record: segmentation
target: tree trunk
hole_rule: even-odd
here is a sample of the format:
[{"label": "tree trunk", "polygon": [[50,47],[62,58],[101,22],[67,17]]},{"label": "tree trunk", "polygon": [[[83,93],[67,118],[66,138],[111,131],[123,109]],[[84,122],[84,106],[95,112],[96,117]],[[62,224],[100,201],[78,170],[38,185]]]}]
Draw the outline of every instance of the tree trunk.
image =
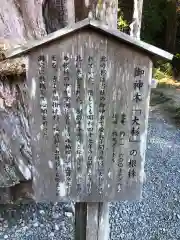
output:
[{"label": "tree trunk", "polygon": [[34,0],[36,1],[28,0],[30,1],[24,0],[4,0],[0,7],[0,38],[13,39],[11,40],[17,39],[22,41],[24,40],[31,39],[35,39],[39,38],[45,34],[46,34],[44,23],[42,15],[42,1],[40,0]]},{"label": "tree trunk", "polygon": [[[32,192],[31,183],[31,177],[32,157],[30,136],[28,118],[28,111],[26,95],[27,97],[27,89],[25,81],[26,79],[24,75],[18,75],[12,71],[7,75],[3,75],[0,67],[0,150],[1,148],[0,157],[1,164],[0,167],[0,203],[5,203],[13,201],[16,201],[21,198],[29,198]],[[52,0],[47,1],[39,0],[4,0],[0,7],[0,37],[3,41],[0,40],[0,57],[3,56],[3,47],[8,48],[22,43],[28,40],[40,38],[48,33],[52,32],[74,22],[74,7],[73,0],[62,1]],[[13,63],[7,63],[4,60],[3,65],[9,65],[14,69]]]},{"label": "tree trunk", "polygon": [[4,0],[0,8],[0,38],[15,39],[27,40],[28,39],[36,39],[40,38],[46,34],[57,30],[64,27],[68,24],[70,24],[75,21],[74,12],[74,1],[72,0],[59,1],[55,0]]},{"label": "tree trunk", "polygon": [[172,53],[175,53],[176,36],[177,32],[177,5],[176,0],[170,0],[172,1],[168,1],[167,5],[168,13],[166,21],[166,41],[165,46],[166,50]]},{"label": "tree trunk", "polygon": [[[168,1],[167,4],[168,14],[166,18],[166,32],[165,45],[165,49],[170,52],[174,54],[176,53],[176,44],[177,26],[178,21],[177,6],[177,1],[175,0],[170,0],[172,1]],[[174,57],[172,61],[172,65],[173,77],[175,80],[180,81],[180,59],[175,57]]]},{"label": "tree trunk", "polygon": [[[20,183],[22,181],[28,181],[32,179],[31,170],[31,161],[32,157],[29,127],[28,120],[28,108],[26,104],[27,102],[26,95],[27,97],[27,90],[25,82],[25,76],[7,76],[2,78],[1,74],[0,87],[0,135],[1,153],[0,158],[1,162],[0,171],[0,188],[6,188],[6,193],[11,193],[11,191],[15,185]],[[5,190],[0,189],[0,203],[4,203],[4,197],[2,193]],[[12,194],[8,198],[6,194],[6,201],[12,201]],[[12,187],[10,191],[8,191],[8,187]]]},{"label": "tree trunk", "polygon": [[95,19],[100,21],[108,25],[113,28],[117,29],[117,18],[118,4],[118,0],[88,0],[90,1],[82,0],[75,0],[75,10],[76,22],[79,21],[80,21],[88,17],[92,19]]},{"label": "tree trunk", "polygon": [[74,0],[63,0],[65,1],[59,0],[44,0],[43,7],[43,17],[45,22],[46,30],[48,34],[53,32],[57,30],[65,27],[68,25],[70,25],[75,22],[75,21]]},{"label": "tree trunk", "polygon": [[132,23],[130,25],[130,35],[138,39],[140,39],[141,26],[142,16],[143,0],[134,0],[133,16]]}]

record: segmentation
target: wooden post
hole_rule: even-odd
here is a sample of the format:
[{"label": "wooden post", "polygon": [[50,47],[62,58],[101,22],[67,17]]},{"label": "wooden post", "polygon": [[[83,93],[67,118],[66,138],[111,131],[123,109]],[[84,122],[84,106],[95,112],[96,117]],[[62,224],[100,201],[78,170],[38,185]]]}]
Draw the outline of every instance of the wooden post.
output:
[{"label": "wooden post", "polygon": [[85,240],[86,238],[86,225],[87,219],[86,221],[87,217],[87,204],[85,203],[81,203],[81,202],[79,203],[75,203],[75,240]]},{"label": "wooden post", "polygon": [[[77,22],[86,18],[95,19],[102,22],[102,23],[106,24],[112,28],[117,29],[117,21],[118,1],[116,0],[104,0],[100,1],[96,0],[89,0],[88,2],[84,0],[75,0],[75,18]],[[86,240],[108,240],[109,236],[109,204],[107,203],[88,203],[87,206],[87,215]],[[78,208],[74,210],[78,212],[79,205],[77,205]],[[83,205],[85,204],[83,203],[79,203]],[[76,229],[77,232],[80,229]],[[81,229],[83,235],[83,229]],[[81,219],[78,220],[81,221]]]},{"label": "wooden post", "polygon": [[109,203],[99,203],[98,210],[99,210],[98,213],[98,240],[108,240],[109,238]]},{"label": "wooden post", "polygon": [[88,203],[87,206],[87,220],[86,235],[86,239],[89,240],[108,240],[109,238],[109,204],[107,203]]},{"label": "wooden post", "polygon": [[86,239],[89,240],[97,240],[98,232],[98,211],[99,203],[88,203],[87,206],[87,218],[86,235]]}]

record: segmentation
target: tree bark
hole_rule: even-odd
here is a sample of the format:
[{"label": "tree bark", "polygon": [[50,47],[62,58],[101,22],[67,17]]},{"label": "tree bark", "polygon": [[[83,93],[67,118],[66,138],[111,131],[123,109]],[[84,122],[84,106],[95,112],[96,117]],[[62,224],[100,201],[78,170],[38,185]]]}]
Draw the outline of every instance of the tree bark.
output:
[{"label": "tree bark", "polygon": [[[31,181],[32,154],[28,118],[28,107],[26,106],[27,100],[26,98],[27,94],[26,80],[25,76],[17,76],[14,72],[13,76],[3,76],[0,71],[1,78],[0,79],[0,150],[1,148],[0,157],[1,164],[0,167],[0,203],[5,203],[15,201],[19,199],[30,198],[32,192]],[[4,0],[0,7],[0,39],[4,39],[0,47],[0,57],[3,47],[9,48],[27,41],[28,40],[38,39],[45,35],[74,22],[74,0],[59,1],[51,0],[47,1],[39,0]]]},{"label": "tree bark", "polygon": [[140,39],[141,28],[142,14],[143,4],[143,0],[134,0],[133,16],[132,23],[130,25],[130,35],[138,39]]},{"label": "tree bark", "polygon": [[70,25],[75,22],[75,21],[74,0],[63,0],[65,1],[59,0],[44,0],[43,7],[42,5],[43,12],[43,16],[45,23],[46,31],[48,34],[53,32],[57,30],[65,27],[68,25]]},{"label": "tree bark", "polygon": [[42,15],[42,4],[41,0],[34,0],[36,1],[28,0],[30,1],[24,0],[4,0],[0,7],[0,38],[5,38],[14,40],[15,39],[21,40],[21,41],[29,39],[36,39],[41,37],[46,34],[44,23]]},{"label": "tree bark", "polygon": [[[6,197],[6,201],[12,201],[12,194],[8,198],[6,193],[13,193],[6,188],[11,188],[11,190],[16,184],[20,184],[21,181],[28,181],[32,179],[31,170],[31,162],[32,156],[31,149],[30,134],[28,120],[28,108],[26,104],[27,102],[26,95],[27,97],[27,88],[25,82],[25,76],[13,76],[3,77],[3,79],[1,75],[0,86],[0,137],[1,153],[0,158],[1,162],[0,171],[0,188],[5,188],[7,189],[5,192]],[[4,197],[0,189],[0,203],[4,203]]]},{"label": "tree bark", "polygon": [[167,4],[168,13],[166,21],[166,42],[165,46],[166,50],[172,53],[175,53],[176,36],[177,32],[177,5],[176,0],[170,0],[172,1],[168,1]]},{"label": "tree bark", "polygon": [[32,39],[36,39],[40,38],[48,33],[50,33],[66,26],[71,23],[75,21],[74,10],[74,0],[64,0],[66,1],[58,0],[4,0],[0,8],[0,38],[6,38],[14,40],[15,39],[27,40]]},{"label": "tree bark", "polygon": [[76,22],[79,21],[80,21],[88,17],[91,19],[95,19],[100,21],[115,29],[117,29],[117,18],[118,4],[118,0],[88,0],[90,1],[82,0],[75,0],[75,14]]}]

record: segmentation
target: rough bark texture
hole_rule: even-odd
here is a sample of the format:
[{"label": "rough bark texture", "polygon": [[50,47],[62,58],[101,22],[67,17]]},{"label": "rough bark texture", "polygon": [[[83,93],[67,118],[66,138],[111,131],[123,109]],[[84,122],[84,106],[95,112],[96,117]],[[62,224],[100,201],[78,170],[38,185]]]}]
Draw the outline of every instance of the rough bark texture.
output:
[{"label": "rough bark texture", "polygon": [[63,0],[65,1],[59,0],[44,0],[43,7],[43,16],[46,28],[47,33],[50,33],[55,31],[68,25],[69,25],[75,21],[74,4],[74,0]]},{"label": "rough bark texture", "polygon": [[[0,203],[12,202],[22,198],[29,198],[32,192],[31,183],[31,146],[28,119],[28,109],[26,105],[26,91],[25,76],[18,76],[16,71],[17,67],[13,68],[15,62],[5,62],[0,63]],[[7,39],[6,43],[3,46],[7,45],[7,41],[11,46],[11,41],[13,42],[13,46],[21,44],[27,40],[38,39],[47,34],[61,28],[74,21],[74,8],[73,1],[59,1],[51,0],[47,1],[39,0],[4,0],[0,7],[0,39]],[[0,50],[0,61],[3,57]],[[8,71],[5,71],[5,66],[8,67]]]},{"label": "rough bark texture", "polygon": [[14,40],[15,39],[19,39],[23,40],[30,39],[36,39],[46,34],[44,23],[42,15],[42,0],[34,0],[36,1],[31,0],[27,1],[28,0],[4,0],[3,3],[0,8],[0,37],[6,38]]},{"label": "rough bark texture", "polygon": [[177,5],[176,0],[170,0],[172,1],[168,1],[168,7],[169,15],[167,16],[166,23],[166,41],[165,46],[166,50],[172,53],[176,52],[175,51],[176,38],[177,30]]},{"label": "rough bark texture", "polygon": [[75,11],[76,21],[79,21],[84,19],[88,17],[91,18],[101,21],[105,24],[108,24],[110,27],[117,28],[117,19],[118,1],[116,0],[88,0],[90,1],[82,0],[75,0]]},{"label": "rough bark texture", "polygon": [[130,25],[130,35],[138,39],[140,39],[141,25],[142,17],[143,1],[144,0],[134,0],[134,5],[133,16],[132,23]]},{"label": "rough bark texture", "polygon": [[[25,77],[22,76],[6,77],[1,76],[0,85],[0,151],[1,149],[0,159],[1,163],[0,168],[0,186],[1,188],[14,186],[22,181],[29,180],[31,179],[31,161],[32,153],[31,155],[30,135],[28,121],[28,109],[25,103],[26,103],[27,89],[25,84],[23,81]],[[0,201],[3,202],[3,197]]]}]

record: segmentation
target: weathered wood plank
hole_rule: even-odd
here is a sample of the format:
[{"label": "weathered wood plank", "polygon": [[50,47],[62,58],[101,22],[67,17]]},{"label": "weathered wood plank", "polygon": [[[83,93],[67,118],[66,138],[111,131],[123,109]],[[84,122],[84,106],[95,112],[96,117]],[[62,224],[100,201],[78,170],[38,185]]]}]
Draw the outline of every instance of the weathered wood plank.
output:
[{"label": "weathered wood plank", "polygon": [[75,240],[86,240],[86,227],[88,223],[87,222],[87,204],[85,203],[76,203],[75,206],[75,230],[76,228],[75,233]]},{"label": "weathered wood plank", "polygon": [[83,193],[87,192],[87,167],[88,147],[88,143],[87,134],[88,136],[87,123],[88,119],[87,118],[88,112],[87,114],[88,108],[88,81],[87,77],[88,71],[88,59],[85,57],[87,53],[88,49],[88,39],[89,37],[87,33],[83,36],[80,34],[77,35],[77,39],[78,45],[77,54],[78,60],[76,61],[77,63],[76,74],[76,105],[77,109],[76,113],[76,135],[77,139],[76,148],[76,166],[77,174],[76,181],[80,188],[79,191],[79,201],[84,201],[85,194]]},{"label": "weathered wood plank", "polygon": [[109,238],[109,203],[104,203],[100,202],[98,203],[87,203],[87,216],[86,239],[89,240],[108,240]]},{"label": "weathered wood plank", "polygon": [[[107,175],[105,170],[106,168],[106,146],[105,144],[107,140],[107,132],[105,129],[107,118],[108,107],[108,103],[106,98],[108,95],[107,88],[108,84],[108,80],[107,73],[108,75],[107,62],[107,42],[106,38],[98,38],[100,37],[93,34],[91,36],[91,44],[95,50],[94,53],[93,57],[95,62],[95,89],[96,87],[95,95],[94,110],[96,113],[96,118],[94,118],[94,122],[96,126],[96,129],[94,139],[96,143],[96,150],[95,155],[93,160],[95,167],[94,175],[93,179],[95,179],[94,185],[96,186],[96,197],[99,201],[103,201],[105,198],[105,183]],[[92,195],[92,199],[95,199],[94,193]],[[95,52],[99,51],[98,52],[98,56]]]},{"label": "weathered wood plank", "polygon": [[[65,201],[69,200],[91,202],[104,202],[116,200],[140,199],[143,180],[145,129],[144,122],[147,122],[147,112],[150,88],[149,83],[151,79],[150,58],[124,45],[113,39],[107,38],[104,35],[83,31],[38,50],[30,53],[30,69],[28,78],[31,96],[31,116],[34,115],[31,122],[33,141],[33,146],[35,155],[34,162],[36,172],[34,180],[35,191],[38,197],[38,201],[51,200]],[[37,58],[42,52],[49,63],[44,71],[47,77],[46,81],[47,87],[44,93],[48,108],[47,115],[47,136],[43,137],[43,131],[39,129],[42,124],[42,118],[40,108],[40,90],[37,72],[38,71]],[[60,167],[56,167],[55,153],[54,136],[52,130],[56,124],[58,130],[59,142],[58,159]],[[57,69],[52,69],[51,62],[52,55],[57,58]],[[52,80],[57,73],[57,85],[55,89]],[[143,72],[142,79],[135,75],[135,69],[137,74]],[[57,111],[52,115],[55,109],[55,102],[58,102]],[[137,137],[142,142],[131,142]],[[54,90],[58,98],[54,100]],[[142,114],[134,116],[134,111]],[[78,136],[81,131],[80,141]],[[47,174],[49,178],[45,181]],[[136,157],[131,160],[131,156]],[[129,138],[133,135],[133,139]],[[47,108],[45,103],[44,108]]]},{"label": "weathered wood plank", "polygon": [[63,58],[64,64],[62,61],[60,66],[63,66],[63,79],[59,80],[64,82],[63,105],[63,110],[65,125],[61,125],[64,130],[62,134],[64,142],[65,148],[63,163],[64,165],[65,174],[66,196],[68,200],[71,200],[73,196],[77,198],[77,178],[76,180],[77,175],[75,169],[76,155],[74,155],[76,148],[76,136],[75,127],[76,129],[75,112],[74,104],[75,96],[75,92],[76,72],[76,66],[75,64],[77,52],[77,40],[75,36],[72,36],[72,39],[68,38],[64,44],[63,54]]},{"label": "weathered wood plank", "polygon": [[[52,123],[51,104],[51,88],[49,88],[51,77],[48,72],[48,68],[49,56],[45,51],[41,50],[29,58],[29,64],[28,81],[30,92],[30,121],[32,138],[33,156],[33,179],[35,195],[35,199],[39,202],[39,199],[48,201],[49,200],[48,196],[51,196],[52,201],[56,200],[55,199],[55,192],[54,169],[54,163],[50,161],[52,161],[52,143],[53,139],[52,134],[52,128],[48,126],[48,122]],[[42,171],[44,176],[42,179],[41,175]],[[48,176],[47,181],[45,181],[46,176]],[[36,68],[36,71],[33,69]],[[34,115],[34,111],[36,112]]]},{"label": "weathered wood plank", "polygon": [[98,206],[98,238],[96,239],[101,240],[109,240],[109,230],[110,232],[109,223],[109,203],[99,203]]},{"label": "weathered wood plank", "polygon": [[99,207],[99,203],[87,203],[87,218],[86,235],[86,239],[89,240],[98,240],[98,229],[99,225],[98,220]]}]

